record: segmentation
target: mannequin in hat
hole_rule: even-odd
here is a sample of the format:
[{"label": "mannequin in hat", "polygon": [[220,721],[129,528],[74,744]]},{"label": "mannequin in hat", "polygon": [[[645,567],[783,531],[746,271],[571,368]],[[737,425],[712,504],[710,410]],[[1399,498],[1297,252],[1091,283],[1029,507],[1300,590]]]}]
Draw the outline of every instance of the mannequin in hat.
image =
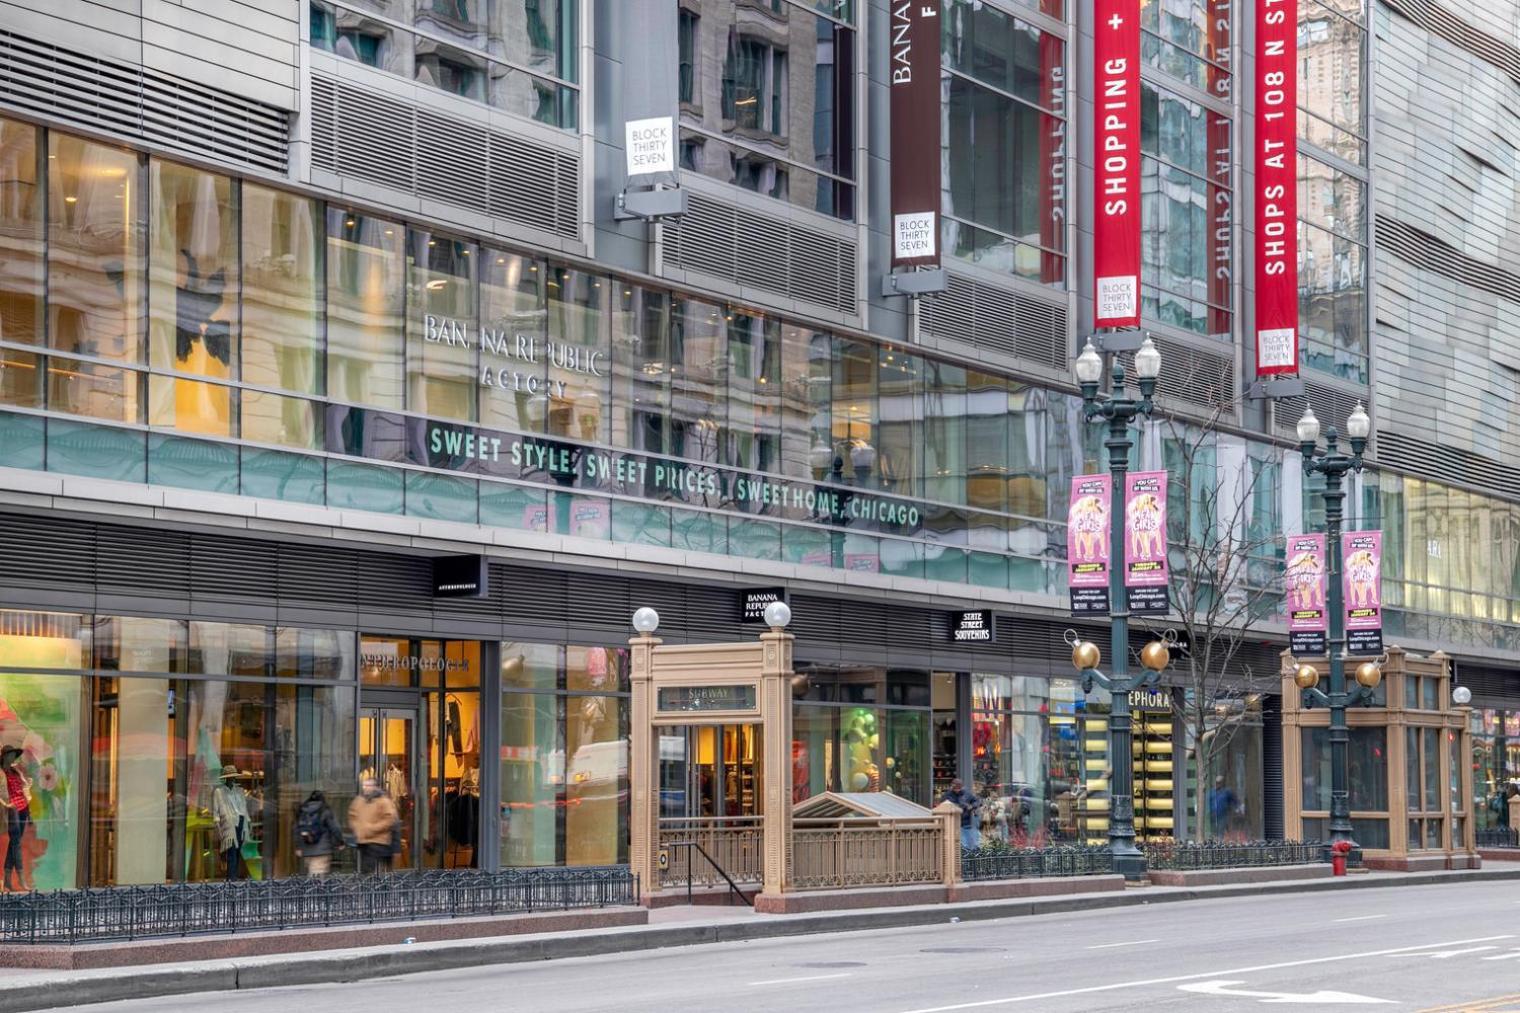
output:
[{"label": "mannequin in hat", "polygon": [[224,766],[212,794],[212,816],[218,835],[218,845],[225,858],[227,880],[241,879],[241,848],[249,833],[250,823],[247,794],[237,780],[240,776],[237,766],[230,764]]},{"label": "mannequin in hat", "polygon": [[[8,838],[4,863],[3,886],[4,891],[20,891],[28,888],[24,874],[23,843],[27,826],[30,820],[31,781],[16,762],[24,752],[13,744],[0,749],[0,771],[4,776],[4,783],[0,785],[0,805],[5,811]],[[11,879],[13,870],[16,877],[14,886]]]}]

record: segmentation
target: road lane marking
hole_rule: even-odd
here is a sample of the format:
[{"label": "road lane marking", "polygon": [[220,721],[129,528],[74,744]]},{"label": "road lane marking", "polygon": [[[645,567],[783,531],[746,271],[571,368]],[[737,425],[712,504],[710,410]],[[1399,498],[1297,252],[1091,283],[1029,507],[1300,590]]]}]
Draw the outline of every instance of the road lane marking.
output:
[{"label": "road lane marking", "polygon": [[1367,920],[1380,919],[1388,916],[1384,914],[1374,914],[1361,916],[1333,919],[1333,923],[1340,923],[1355,922]]},{"label": "road lane marking", "polygon": [[1458,956],[1490,950],[1499,948],[1491,945],[1485,945],[1459,949],[1438,951],[1430,953],[1411,954],[1417,957],[1427,957],[1431,959],[1451,959]]},{"label": "road lane marking", "polygon": [[1350,993],[1328,990],[1322,990],[1312,993],[1293,993],[1267,992],[1233,989],[1228,986],[1246,984],[1242,981],[1230,980],[1217,980],[1178,986],[1180,991],[1217,996],[1256,998],[1265,1003],[1282,1004],[1395,1004],[1394,1000],[1385,999]]},{"label": "road lane marking", "polygon": [[1520,949],[1512,949],[1510,952],[1506,953],[1479,958],[1486,961],[1491,961],[1513,959],[1520,957]]},{"label": "road lane marking", "polygon": [[1481,1011],[1497,1010],[1501,1007],[1515,1002],[1520,1001],[1520,993],[1507,995],[1485,998],[1436,1007],[1428,1007],[1418,1013],[1481,1013]]},{"label": "road lane marking", "polygon": [[1435,947],[1484,943],[1515,938],[1513,933],[1485,937],[1439,942],[1365,952],[1320,957],[1191,974],[1113,983],[1052,992],[985,1000],[904,1011],[904,1013],[944,1013],[1055,998],[1155,985],[1215,978],[1225,975],[1235,975],[1395,954],[1410,953]]},{"label": "road lane marking", "polygon": [[1144,939],[1142,940],[1133,940],[1103,944],[1093,945],[1084,948],[1088,950],[1095,950],[1128,946],[1145,944],[1159,942],[1159,939]]},{"label": "road lane marking", "polygon": [[761,986],[837,979],[851,976],[850,972],[837,973],[765,980],[748,982],[747,986]]}]

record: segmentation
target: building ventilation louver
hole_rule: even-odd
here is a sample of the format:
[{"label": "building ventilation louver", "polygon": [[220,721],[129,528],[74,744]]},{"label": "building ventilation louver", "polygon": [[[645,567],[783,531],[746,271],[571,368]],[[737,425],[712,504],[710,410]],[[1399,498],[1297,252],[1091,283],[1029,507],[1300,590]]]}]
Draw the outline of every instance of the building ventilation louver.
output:
[{"label": "building ventilation louver", "polygon": [[1296,426],[1306,407],[1312,407],[1324,430],[1334,426],[1343,438],[1347,432],[1347,419],[1359,401],[1365,403],[1365,395],[1322,384],[1305,378],[1305,395],[1282,399],[1274,404],[1275,427],[1278,434],[1296,441]]},{"label": "building ventilation louver", "polygon": [[[581,166],[579,155],[449,117],[318,74],[312,74],[312,164],[315,169],[376,183],[436,202],[448,204],[564,238],[581,240],[579,199]],[[442,150],[470,151],[473,157],[440,159],[432,156]]]},{"label": "building ventilation louver", "polygon": [[[1175,404],[1188,404],[1204,409],[1211,414],[1221,410],[1226,414],[1232,414],[1236,390],[1234,360],[1229,354],[1215,354],[1153,334],[1152,338],[1165,364],[1156,384],[1157,396]],[[1124,353],[1121,358],[1131,382],[1136,375],[1132,353]]]},{"label": "building ventilation louver", "polygon": [[1482,262],[1423,230],[1383,215],[1376,217],[1378,249],[1389,252],[1414,266],[1512,301],[1520,302],[1520,274]]},{"label": "building ventilation louver", "polygon": [[1520,84],[1520,49],[1469,24],[1430,0],[1381,0],[1384,6],[1434,35],[1495,66]]},{"label": "building ventilation louver", "polygon": [[1379,463],[1393,469],[1418,475],[1440,476],[1442,481],[1474,488],[1478,488],[1510,498],[1520,498],[1520,472],[1476,453],[1430,442],[1391,431],[1376,431]]},{"label": "building ventilation louver", "polygon": [[289,147],[288,118],[286,111],[186,79],[145,68],[95,57],[0,30],[0,105],[201,157],[280,174],[286,171]]},{"label": "building ventilation louver", "polygon": [[664,259],[669,267],[706,274],[743,287],[817,305],[851,316],[857,315],[857,246],[854,242],[748,210],[694,192],[689,195],[688,213],[668,228]]},{"label": "building ventilation louver", "polygon": [[1047,301],[1016,291],[950,273],[948,291],[923,301],[923,327],[929,334],[1008,355],[1045,367],[1064,372],[1067,367],[1067,314],[1064,302]]}]

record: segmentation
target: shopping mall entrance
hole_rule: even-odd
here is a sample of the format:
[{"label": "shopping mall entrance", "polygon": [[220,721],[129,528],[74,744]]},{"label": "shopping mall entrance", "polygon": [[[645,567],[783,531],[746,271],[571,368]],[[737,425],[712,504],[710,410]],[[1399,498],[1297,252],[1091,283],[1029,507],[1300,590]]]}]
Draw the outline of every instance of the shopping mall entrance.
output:
[{"label": "shopping mall entrance", "polygon": [[479,866],[481,809],[480,690],[482,679],[482,644],[477,641],[449,641],[425,638],[363,637],[360,650],[361,687],[358,752],[360,779],[374,777],[395,802],[402,821],[400,853],[392,860],[395,868],[462,868]]}]

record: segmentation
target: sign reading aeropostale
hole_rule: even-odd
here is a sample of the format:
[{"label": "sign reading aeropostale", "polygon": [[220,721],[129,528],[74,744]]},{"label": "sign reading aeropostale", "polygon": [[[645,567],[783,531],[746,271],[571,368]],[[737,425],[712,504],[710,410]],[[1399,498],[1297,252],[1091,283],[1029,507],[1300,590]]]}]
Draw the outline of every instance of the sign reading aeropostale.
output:
[{"label": "sign reading aeropostale", "polygon": [[893,239],[892,267],[938,266],[941,189],[940,108],[941,66],[941,0],[890,0],[890,88],[891,174],[890,193]]},{"label": "sign reading aeropostale", "polygon": [[1140,0],[1094,0],[1095,69],[1094,114],[1095,203],[1094,214],[1095,327],[1138,327],[1141,249],[1140,168]]},{"label": "sign reading aeropostale", "polygon": [[1297,0],[1256,0],[1258,49],[1255,67],[1255,96],[1256,102],[1254,168],[1255,188],[1255,296],[1256,370],[1258,377],[1298,372],[1297,181],[1296,142],[1297,120],[1297,68],[1296,64]]}]

